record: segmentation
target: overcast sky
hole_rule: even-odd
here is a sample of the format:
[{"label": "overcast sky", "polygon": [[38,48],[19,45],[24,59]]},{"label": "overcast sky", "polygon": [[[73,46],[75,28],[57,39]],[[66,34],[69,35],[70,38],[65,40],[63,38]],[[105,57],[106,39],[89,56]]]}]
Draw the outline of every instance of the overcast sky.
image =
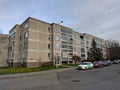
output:
[{"label": "overcast sky", "polygon": [[55,22],[53,23],[58,23],[61,21],[65,21],[61,24],[63,25],[72,28],[76,31],[80,32],[81,33],[86,33],[94,35],[104,39],[108,39],[119,40],[120,42],[120,0],[0,0],[0,31],[5,34],[8,34],[10,29],[16,24],[21,24],[26,18],[31,17],[39,19],[50,23]]}]

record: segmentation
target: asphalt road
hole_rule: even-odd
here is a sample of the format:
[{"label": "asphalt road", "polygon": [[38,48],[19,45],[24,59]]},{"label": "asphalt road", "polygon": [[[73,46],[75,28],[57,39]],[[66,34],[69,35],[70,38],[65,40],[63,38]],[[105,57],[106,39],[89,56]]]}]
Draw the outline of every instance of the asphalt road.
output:
[{"label": "asphalt road", "polygon": [[47,74],[39,75],[30,76],[22,77],[1,79],[0,82],[0,90],[120,90],[120,64],[118,65],[114,65],[102,68],[98,68],[89,70],[75,70],[77,69],[61,72],[56,72]]}]

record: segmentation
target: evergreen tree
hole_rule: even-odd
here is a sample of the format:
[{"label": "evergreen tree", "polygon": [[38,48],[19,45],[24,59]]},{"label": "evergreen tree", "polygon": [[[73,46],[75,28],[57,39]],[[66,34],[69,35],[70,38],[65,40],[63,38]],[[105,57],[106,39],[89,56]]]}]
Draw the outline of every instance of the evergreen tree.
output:
[{"label": "evergreen tree", "polygon": [[97,47],[97,44],[93,38],[92,45],[92,46],[88,52],[88,59],[92,61],[96,61],[97,60],[98,61],[103,59],[102,49]]}]

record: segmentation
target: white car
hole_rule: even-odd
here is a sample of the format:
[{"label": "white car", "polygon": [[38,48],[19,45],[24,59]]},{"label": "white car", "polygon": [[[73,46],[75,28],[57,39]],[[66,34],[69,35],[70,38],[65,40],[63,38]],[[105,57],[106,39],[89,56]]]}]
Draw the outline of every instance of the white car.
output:
[{"label": "white car", "polygon": [[93,64],[90,62],[82,62],[82,64],[81,62],[79,66],[78,64],[78,69],[86,69],[84,70],[89,69],[93,68]]}]

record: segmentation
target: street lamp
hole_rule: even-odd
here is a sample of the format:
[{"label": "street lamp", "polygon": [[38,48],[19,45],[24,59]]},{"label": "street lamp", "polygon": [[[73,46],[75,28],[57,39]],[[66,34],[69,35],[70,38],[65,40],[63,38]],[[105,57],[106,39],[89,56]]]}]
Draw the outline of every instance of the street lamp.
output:
[{"label": "street lamp", "polygon": [[63,23],[63,21],[61,21],[57,24],[59,24]]}]

